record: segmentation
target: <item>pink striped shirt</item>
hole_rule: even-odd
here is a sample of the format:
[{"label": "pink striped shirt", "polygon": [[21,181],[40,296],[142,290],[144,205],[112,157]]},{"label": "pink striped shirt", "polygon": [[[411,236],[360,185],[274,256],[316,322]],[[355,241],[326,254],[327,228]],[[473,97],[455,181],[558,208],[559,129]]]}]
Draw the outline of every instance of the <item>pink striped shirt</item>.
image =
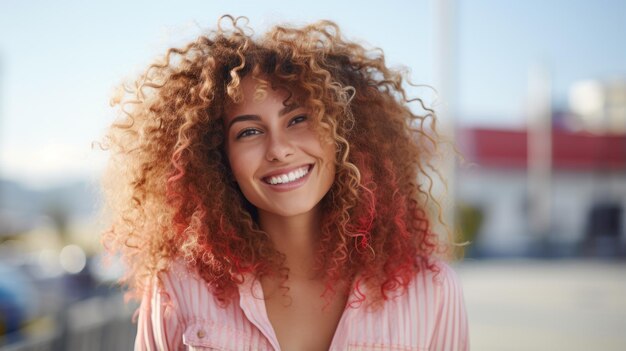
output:
[{"label": "pink striped shirt", "polygon": [[[168,273],[162,275],[163,289],[155,284],[150,295],[146,295],[140,306],[135,350],[281,350],[278,341],[266,312],[261,284],[250,275],[239,288],[239,304],[235,300],[225,308],[220,307],[204,281],[195,274],[191,273],[181,264],[174,264]],[[440,269],[438,274],[423,268],[410,283],[406,294],[386,301],[381,309],[373,310],[363,307],[346,309],[341,317],[329,350],[392,350],[396,351],[423,350],[440,350],[461,351],[469,349],[467,318],[460,284],[454,271],[443,262],[436,262]]]}]

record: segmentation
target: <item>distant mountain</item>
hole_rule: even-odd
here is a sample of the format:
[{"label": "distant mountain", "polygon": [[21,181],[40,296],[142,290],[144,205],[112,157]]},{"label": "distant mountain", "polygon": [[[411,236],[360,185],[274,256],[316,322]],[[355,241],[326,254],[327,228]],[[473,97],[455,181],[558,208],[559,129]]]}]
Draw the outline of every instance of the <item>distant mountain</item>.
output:
[{"label": "distant mountain", "polygon": [[71,219],[78,219],[85,218],[95,215],[97,211],[100,197],[97,187],[88,181],[76,181],[45,189],[31,189],[13,180],[0,179],[0,233],[10,231],[27,229],[42,216],[54,213],[62,213]]}]

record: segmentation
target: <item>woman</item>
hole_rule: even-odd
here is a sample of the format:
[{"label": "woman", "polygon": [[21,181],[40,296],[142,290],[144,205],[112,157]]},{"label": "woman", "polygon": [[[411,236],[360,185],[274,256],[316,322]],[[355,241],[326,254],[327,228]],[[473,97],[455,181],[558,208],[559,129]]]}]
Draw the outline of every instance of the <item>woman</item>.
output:
[{"label": "woman", "polygon": [[468,348],[466,318],[461,291],[455,275],[447,265],[435,257],[450,251],[432,230],[431,210],[438,207],[428,190],[432,181],[426,171],[440,144],[431,110],[424,117],[412,113],[403,87],[404,75],[386,67],[382,51],[370,51],[343,38],[334,22],[323,21],[300,28],[276,26],[261,38],[251,37],[237,19],[225,15],[216,30],[181,49],[170,49],[162,62],[153,65],[117,99],[124,117],[112,126],[107,137],[112,154],[105,182],[113,223],[102,239],[109,252],[120,253],[128,267],[125,280],[133,297],[141,298],[135,350],[219,349],[228,350],[464,350]]}]

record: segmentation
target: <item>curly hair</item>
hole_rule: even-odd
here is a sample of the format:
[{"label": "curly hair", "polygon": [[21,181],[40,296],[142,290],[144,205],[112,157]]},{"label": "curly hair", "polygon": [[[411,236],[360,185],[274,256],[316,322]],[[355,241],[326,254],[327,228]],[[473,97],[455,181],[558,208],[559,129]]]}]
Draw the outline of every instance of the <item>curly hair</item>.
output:
[{"label": "curly hair", "polygon": [[[448,245],[433,232],[438,203],[432,195],[432,164],[442,140],[436,130],[434,112],[417,99],[409,99],[405,90],[408,81],[404,72],[387,68],[382,49],[369,50],[343,38],[337,25],[329,21],[321,21],[302,27],[276,26],[260,37],[253,36],[240,19],[223,15],[216,29],[181,48],[170,48],[162,59],[153,64],[131,84],[125,84],[111,102],[120,109],[120,117],[109,129],[102,145],[111,152],[103,183],[111,224],[103,234],[102,242],[109,253],[120,255],[128,268],[122,282],[128,286],[131,297],[140,297],[150,278],[167,269],[172,260],[183,260],[203,278],[220,302],[229,303],[246,273],[259,276],[284,272],[285,257],[274,248],[268,235],[257,224],[255,209],[245,198],[234,181],[224,149],[224,115],[228,105],[241,100],[241,81],[246,76],[269,77],[272,85],[285,87],[310,110],[313,128],[336,144],[336,171],[334,184],[321,202],[323,218],[315,265],[324,275],[326,293],[335,294],[334,286],[341,281],[357,281],[350,288],[361,301],[381,301],[397,290],[405,288],[419,269],[416,258],[428,258],[448,252]],[[418,103],[424,113],[420,115],[411,111],[410,102]],[[362,283],[371,288],[366,296],[359,290]]]}]

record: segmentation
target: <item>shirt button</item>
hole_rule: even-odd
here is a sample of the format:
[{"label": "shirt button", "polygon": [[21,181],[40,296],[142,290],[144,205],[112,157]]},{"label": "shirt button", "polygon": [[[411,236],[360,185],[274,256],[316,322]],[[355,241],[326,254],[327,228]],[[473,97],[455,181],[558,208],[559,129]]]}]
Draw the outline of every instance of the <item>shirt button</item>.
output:
[{"label": "shirt button", "polygon": [[197,337],[202,339],[202,337],[203,339],[206,335],[205,331],[201,329],[202,330],[198,330],[197,333]]}]

